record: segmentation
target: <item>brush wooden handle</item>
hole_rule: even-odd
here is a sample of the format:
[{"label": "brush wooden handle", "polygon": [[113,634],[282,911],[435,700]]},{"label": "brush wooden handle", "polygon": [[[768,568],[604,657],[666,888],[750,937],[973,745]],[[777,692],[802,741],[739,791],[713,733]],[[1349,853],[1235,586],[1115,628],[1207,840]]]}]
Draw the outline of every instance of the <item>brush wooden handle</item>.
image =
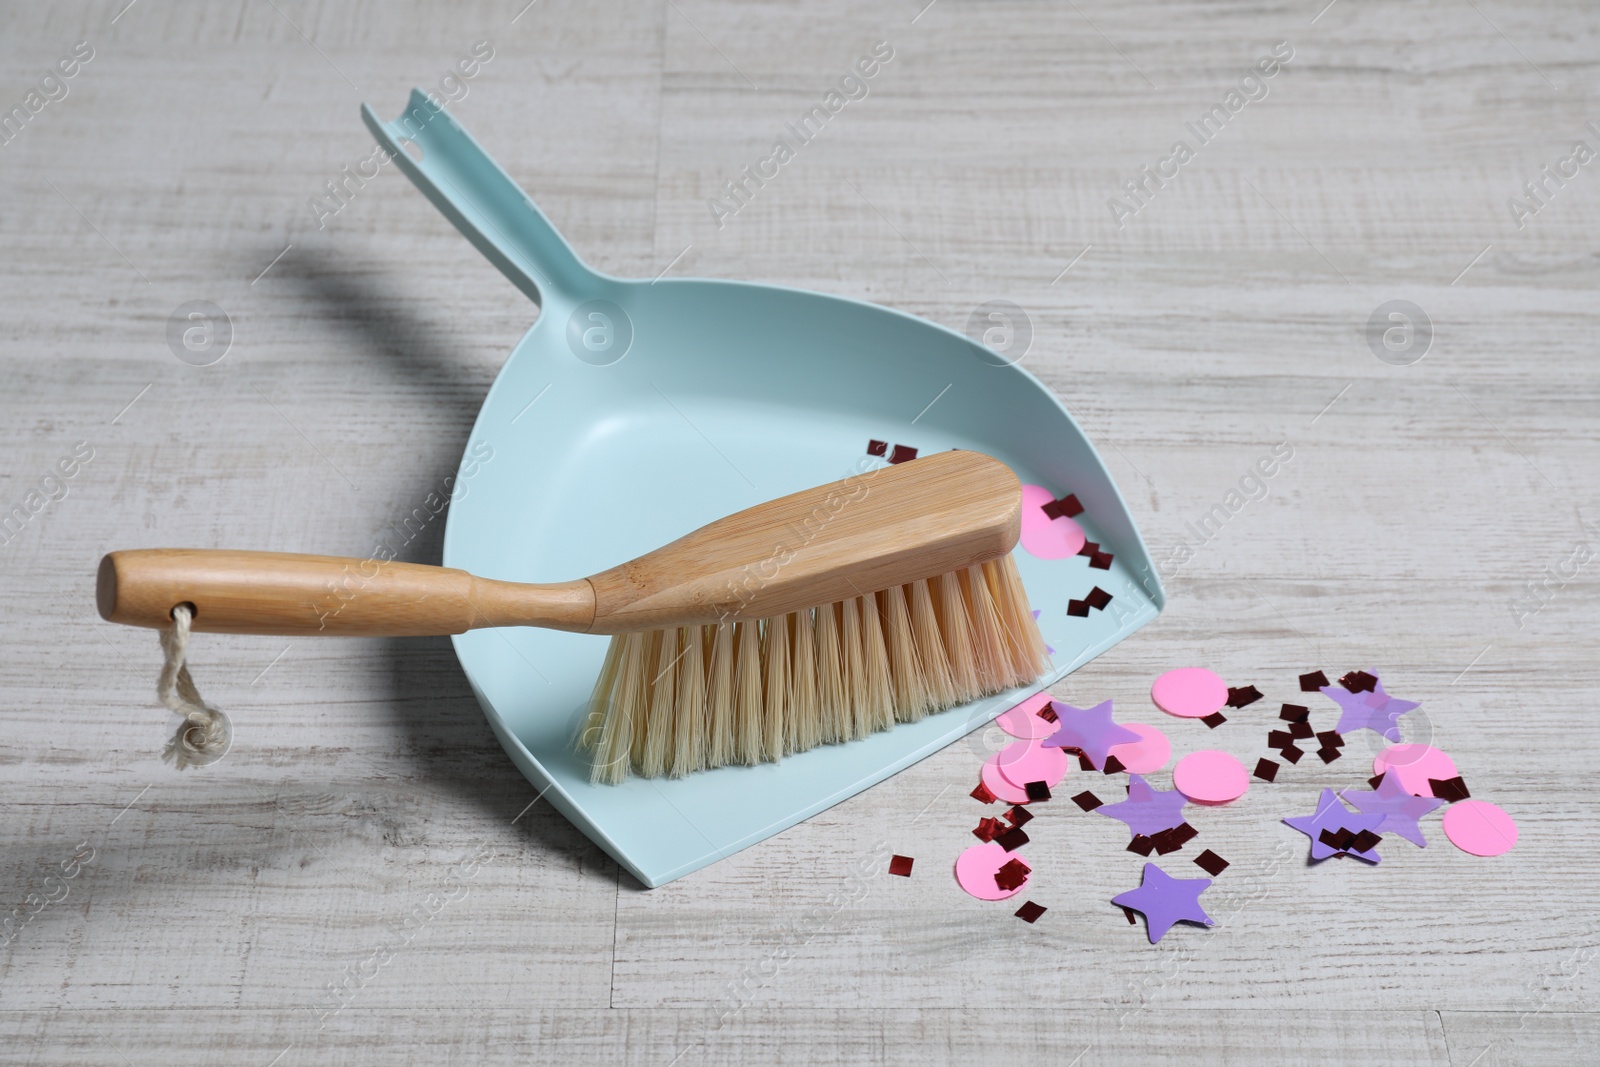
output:
[{"label": "brush wooden handle", "polygon": [[983,563],[1011,552],[1020,534],[1021,486],[1005,464],[973,451],[948,451],[768,501],[716,521],[652,552],[585,579],[543,586],[483,579],[457,569],[349,558],[238,551],[159,549],[112,552],[101,563],[97,596],[101,615],[109,621],[159,628],[167,625],[174,605],[192,603],[195,631],[290,635],[426,635],[459,633],[476,627],[522,625],[607,634],[773,617],[850,599]]},{"label": "brush wooden handle", "polygon": [[171,609],[182,602],[194,605],[194,631],[272,635],[412,636],[453,634],[484,626],[527,625],[586,632],[594,621],[593,587],[585,580],[549,585],[520,584],[476,577],[459,569],[368,559],[247,551],[183,549],[146,549],[109,553],[100,564],[96,595],[101,616],[109,621],[153,628],[169,626]]}]

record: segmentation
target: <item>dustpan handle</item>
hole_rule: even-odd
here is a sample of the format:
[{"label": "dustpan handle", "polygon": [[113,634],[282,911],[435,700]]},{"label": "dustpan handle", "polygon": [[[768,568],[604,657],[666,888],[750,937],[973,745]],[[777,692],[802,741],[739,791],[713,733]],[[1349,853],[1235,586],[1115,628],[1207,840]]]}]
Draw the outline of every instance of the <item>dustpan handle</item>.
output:
[{"label": "dustpan handle", "polygon": [[[384,123],[366,103],[361,110],[364,122],[401,169],[428,198],[517,288],[542,305],[556,293],[579,302],[595,277],[529,197],[443,108],[420,89],[413,90],[406,110],[394,122]],[[407,142],[420,150],[420,161],[407,151]]]}]

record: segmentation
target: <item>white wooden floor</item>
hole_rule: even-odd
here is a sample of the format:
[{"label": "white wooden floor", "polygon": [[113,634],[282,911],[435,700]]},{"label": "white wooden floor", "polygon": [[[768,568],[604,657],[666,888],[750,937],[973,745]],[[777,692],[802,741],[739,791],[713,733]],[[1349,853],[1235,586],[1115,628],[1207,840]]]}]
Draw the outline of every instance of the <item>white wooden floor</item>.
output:
[{"label": "white wooden floor", "polygon": [[[1579,1063],[1600,1038],[1595,632],[1600,572],[1592,562],[1519,621],[1517,603],[1596,534],[1600,379],[1600,162],[1547,180],[1579,140],[1600,151],[1600,16],[1592,4],[1469,0],[1263,2],[946,0],[792,5],[709,0],[362,5],[116,0],[3,5],[0,111],[16,106],[82,40],[94,53],[0,152],[0,512],[41,488],[56,496],[1,548],[0,908],[43,907],[0,946],[0,1062],[42,1064],[602,1063]],[[1320,784],[1351,785],[1367,744],[1200,817],[1201,843],[1227,856],[1235,901],[1216,930],[1180,929],[1155,948],[1106,901],[1136,882],[1138,863],[1102,821],[1057,803],[1033,825],[1037,926],[964,896],[945,872],[980,810],[966,795],[984,752],[977,737],[732,860],[646,893],[535,796],[493,740],[446,642],[197,638],[196,675],[239,726],[235,752],[213,769],[179,776],[157,758],[168,716],[154,704],[155,638],[98,622],[91,597],[96,559],[112,548],[179,543],[359,554],[456,465],[477,407],[533,309],[390,167],[320,226],[309,201],[373,150],[357,104],[395,114],[412,84],[432,87],[481,40],[494,50],[454,109],[591,261],[609,272],[753,278],[866,298],[960,327],[979,302],[1010,299],[1032,317],[1030,367],[1067,400],[1099,443],[1158,559],[1277,442],[1293,444],[1294,460],[1170,580],[1166,615],[1056,690],[1138,709],[1160,670],[1199,663],[1286,700],[1302,670],[1378,668],[1394,692],[1425,702],[1408,729],[1450,751],[1474,792],[1515,814],[1521,844],[1494,861],[1455,852],[1430,818],[1427,851],[1390,839],[1382,867],[1300,864],[1305,841],[1276,820],[1311,808]],[[858,99],[719,230],[706,202],[882,40],[894,53]],[[1294,58],[1120,229],[1107,203],[1281,41]],[[191,367],[168,349],[168,316],[192,299],[224,308],[234,335],[221,363]],[[1391,366],[1368,348],[1367,318],[1391,299],[1421,306],[1433,332],[1421,362]],[[1255,759],[1265,714],[1217,730],[1163,719],[1181,750],[1210,742]],[[472,885],[401,947],[389,931],[475,857]],[[881,847],[918,857],[912,880],[875,875],[855,903],[828,903]],[[44,479],[81,441],[93,458],[65,483]],[[1520,227],[1507,202],[1537,178],[1545,189]],[[409,557],[438,560],[439,527]]]}]

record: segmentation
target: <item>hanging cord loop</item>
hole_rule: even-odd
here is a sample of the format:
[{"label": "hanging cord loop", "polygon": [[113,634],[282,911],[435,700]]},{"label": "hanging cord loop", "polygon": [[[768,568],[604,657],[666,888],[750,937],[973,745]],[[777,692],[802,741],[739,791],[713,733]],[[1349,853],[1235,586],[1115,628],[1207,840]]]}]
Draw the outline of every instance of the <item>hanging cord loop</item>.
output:
[{"label": "hanging cord loop", "polygon": [[231,725],[227,716],[219,709],[209,706],[199,694],[186,664],[186,652],[194,610],[189,604],[180,604],[172,610],[173,626],[160,630],[160,640],[164,661],[157,688],[160,699],[171,711],[183,717],[164,749],[163,758],[181,770],[209,765],[222,758],[231,746]]}]

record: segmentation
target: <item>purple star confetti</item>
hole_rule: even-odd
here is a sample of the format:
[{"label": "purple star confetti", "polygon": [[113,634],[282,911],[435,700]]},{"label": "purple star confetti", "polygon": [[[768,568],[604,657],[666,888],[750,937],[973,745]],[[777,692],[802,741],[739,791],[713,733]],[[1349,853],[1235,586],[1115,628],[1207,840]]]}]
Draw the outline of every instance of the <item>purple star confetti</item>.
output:
[{"label": "purple star confetti", "polygon": [[1341,717],[1334,731],[1342,735],[1363,728],[1374,730],[1390,741],[1399,742],[1402,736],[1398,721],[1399,717],[1420,706],[1418,702],[1407,701],[1392,697],[1385,692],[1382,683],[1374,677],[1375,688],[1371,691],[1352,692],[1340,686],[1328,685],[1320,691],[1341,706]]},{"label": "purple star confetti", "polygon": [[1210,878],[1190,879],[1174,879],[1153,863],[1145,863],[1143,871],[1142,885],[1138,888],[1114,897],[1111,903],[1145,914],[1148,937],[1151,944],[1159,942],[1175,923],[1182,921],[1211,926],[1216,925],[1199,904],[1199,895],[1213,883]]},{"label": "purple star confetti", "polygon": [[1142,735],[1118,725],[1112,721],[1112,701],[1107,700],[1091,708],[1081,709],[1058,702],[1051,702],[1059,718],[1059,730],[1043,742],[1044,747],[1071,748],[1079,750],[1091,761],[1095,769],[1102,769],[1112,746],[1144,740]]},{"label": "purple star confetti", "polygon": [[1331,788],[1324,788],[1316,810],[1312,816],[1284,818],[1284,822],[1308,836],[1311,841],[1311,861],[1319,861],[1342,852],[1373,864],[1381,862],[1374,845],[1361,849],[1352,844],[1344,848],[1336,848],[1321,838],[1325,831],[1337,836],[1346,831],[1351,837],[1370,830],[1374,835],[1386,816],[1378,813],[1350,812],[1340,801]]},{"label": "purple star confetti", "polygon": [[1139,774],[1130,774],[1127,799],[1117,803],[1103,805],[1095,809],[1098,813],[1124,822],[1135,836],[1151,836],[1184,824],[1183,809],[1187,799],[1176,790],[1162,791],[1154,789]]},{"label": "purple star confetti", "polygon": [[1373,791],[1344,791],[1340,796],[1366,814],[1377,814],[1383,816],[1375,831],[1397,833],[1421,847],[1426,847],[1426,841],[1417,819],[1442,806],[1445,802],[1437,798],[1414,796],[1400,782],[1398,776],[1384,775]]}]

